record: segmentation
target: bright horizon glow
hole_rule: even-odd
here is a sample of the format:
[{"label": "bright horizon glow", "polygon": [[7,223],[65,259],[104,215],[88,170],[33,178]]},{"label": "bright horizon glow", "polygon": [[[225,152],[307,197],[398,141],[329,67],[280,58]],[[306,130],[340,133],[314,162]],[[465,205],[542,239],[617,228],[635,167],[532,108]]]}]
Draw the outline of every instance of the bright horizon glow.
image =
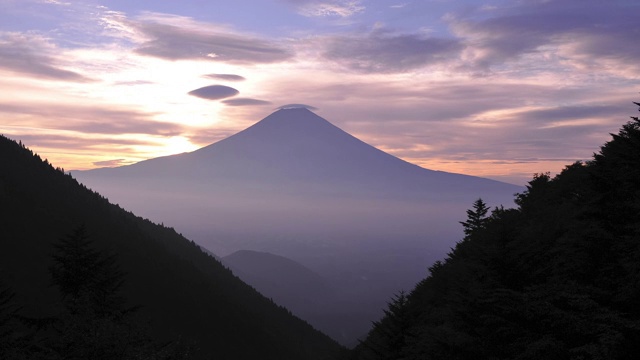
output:
[{"label": "bright horizon glow", "polygon": [[[286,104],[307,104],[317,108],[316,113],[360,139],[405,160],[435,170],[463,173],[523,184],[535,173],[556,172],[577,160],[587,160],[634,112],[640,80],[640,51],[631,45],[640,26],[633,16],[640,8],[636,1],[618,1],[607,4],[591,1],[488,1],[434,2],[277,0],[259,1],[243,0],[220,9],[215,4],[187,1],[168,5],[150,1],[135,2],[84,0],[73,2],[0,0],[0,90],[6,96],[0,100],[0,133],[24,143],[56,166],[71,170],[113,166],[196,149],[222,139],[249,126]],[[189,91],[213,85],[236,89],[239,94],[230,96],[210,90],[204,98],[189,95]]]}]

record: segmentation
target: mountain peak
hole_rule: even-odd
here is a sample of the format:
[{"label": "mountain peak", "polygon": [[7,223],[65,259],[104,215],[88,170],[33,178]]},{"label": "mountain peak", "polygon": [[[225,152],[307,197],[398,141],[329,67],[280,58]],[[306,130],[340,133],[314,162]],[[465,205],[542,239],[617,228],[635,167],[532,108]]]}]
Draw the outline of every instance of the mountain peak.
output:
[{"label": "mountain peak", "polygon": [[270,132],[283,132],[292,137],[309,136],[326,136],[332,133],[335,137],[335,131],[343,132],[325,119],[313,112],[314,108],[306,105],[298,104],[291,104],[282,106],[268,116],[242,132],[240,133],[253,133],[257,132],[260,134],[253,134],[263,138],[265,137],[270,138]]}]

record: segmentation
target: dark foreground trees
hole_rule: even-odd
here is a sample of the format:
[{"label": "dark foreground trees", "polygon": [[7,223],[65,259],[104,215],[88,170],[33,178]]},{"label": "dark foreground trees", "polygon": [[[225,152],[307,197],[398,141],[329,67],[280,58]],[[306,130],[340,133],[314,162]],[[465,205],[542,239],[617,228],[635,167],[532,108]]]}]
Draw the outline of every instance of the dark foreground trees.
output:
[{"label": "dark foreground trees", "polygon": [[95,359],[142,358],[146,350],[148,341],[144,339],[129,320],[128,316],[131,309],[124,308],[124,300],[119,294],[119,290],[124,280],[124,274],[117,269],[114,256],[107,256],[92,248],[85,227],[81,226],[55,244],[54,264],[51,268],[52,283],[59,289],[63,306],[63,310],[54,323],[56,341],[50,345],[60,358],[71,359]]},{"label": "dark foreground trees", "polygon": [[0,359],[7,360],[30,359],[65,360],[176,359],[188,358],[189,348],[175,342],[159,344],[147,334],[145,326],[136,322],[134,317],[135,307],[127,307],[125,299],[120,295],[120,289],[125,280],[125,274],[118,268],[116,258],[96,249],[90,240],[85,227],[81,226],[54,244],[53,264],[50,269],[52,283],[59,291],[60,312],[53,317],[35,318],[23,316],[14,300],[15,294],[7,287],[0,283]]},{"label": "dark foreground trees", "polygon": [[[636,359],[640,353],[640,308],[636,305],[640,296],[640,157],[640,120],[634,116],[588,163],[573,163],[553,178],[546,174],[536,175],[523,193],[516,197],[517,209],[495,209],[485,218],[482,204],[476,202],[468,213],[468,220],[462,223],[465,228],[465,240],[458,243],[446,260],[431,267],[431,275],[420,283],[407,297],[403,318],[410,319],[404,346],[395,359]],[[384,336],[397,316],[389,311],[352,355],[356,359],[384,359],[373,349],[391,345]]]},{"label": "dark foreground trees", "polygon": [[[76,316],[63,305],[62,294],[52,282],[51,266],[57,266],[52,256],[61,254],[53,245],[61,243],[57,239],[65,234],[74,235],[73,228],[85,223],[92,249],[101,253],[117,255],[117,267],[125,272],[124,284],[115,294],[125,299],[124,309],[137,304],[142,306],[137,312],[125,314],[123,323],[108,317],[102,317],[106,327],[132,326],[153,339],[153,347],[162,353],[166,351],[166,343],[174,344],[177,339],[190,347],[189,357],[195,359],[305,359],[330,360],[338,356],[342,350],[339,345],[243,283],[213,257],[204,253],[198,245],[178,234],[174,229],[154,224],[110,203],[105,198],[83,186],[70,176],[54,168],[20,144],[0,135],[0,261],[0,269],[5,271],[4,281],[16,295],[12,300],[20,309],[18,315],[37,331],[39,344],[55,345],[64,327],[75,322],[64,320],[53,325],[31,320]],[[48,359],[42,356],[29,356],[28,359]],[[92,310],[83,313],[93,316]],[[94,304],[93,300],[84,304]],[[97,316],[105,311],[99,310]]]}]

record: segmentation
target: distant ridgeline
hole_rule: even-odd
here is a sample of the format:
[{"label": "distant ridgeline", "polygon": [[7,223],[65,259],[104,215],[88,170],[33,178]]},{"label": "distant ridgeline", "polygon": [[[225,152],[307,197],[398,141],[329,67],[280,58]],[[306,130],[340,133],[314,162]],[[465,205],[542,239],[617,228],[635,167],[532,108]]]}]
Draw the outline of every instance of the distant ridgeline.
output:
[{"label": "distant ridgeline", "polygon": [[483,204],[477,201],[464,224],[467,236],[459,242],[444,262],[436,262],[430,269],[432,275],[420,282],[410,294],[398,293],[386,309],[386,316],[376,323],[366,339],[352,353],[352,359],[628,359],[639,359],[640,352],[640,119],[634,117],[586,163],[573,163],[552,179],[548,174],[538,174],[530,181],[526,191],[516,196],[517,209],[496,209],[483,217]]},{"label": "distant ridgeline", "polygon": [[124,210],[84,187],[60,169],[56,169],[21,145],[0,135],[0,359],[336,359],[343,349],[333,341],[243,283],[212,257],[202,252],[199,247],[170,228],[153,224]]}]

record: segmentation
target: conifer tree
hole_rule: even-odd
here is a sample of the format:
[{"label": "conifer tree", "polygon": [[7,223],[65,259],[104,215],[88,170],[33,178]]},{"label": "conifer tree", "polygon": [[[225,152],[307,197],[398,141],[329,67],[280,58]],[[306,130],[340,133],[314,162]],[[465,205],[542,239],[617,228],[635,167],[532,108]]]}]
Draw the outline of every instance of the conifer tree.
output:
[{"label": "conifer tree", "polygon": [[53,282],[59,289],[64,309],[58,318],[55,328],[60,338],[51,346],[61,359],[113,359],[134,357],[139,356],[146,351],[148,342],[128,318],[131,309],[125,308],[123,299],[119,294],[119,289],[123,283],[124,275],[117,267],[113,256],[108,256],[94,249],[84,226],[80,226],[69,235],[61,239],[54,245],[57,252],[53,257],[54,263],[50,270]]},{"label": "conifer tree", "polygon": [[117,268],[114,256],[107,256],[93,249],[84,225],[76,229],[72,234],[60,239],[58,243],[54,245],[58,253],[53,255],[54,265],[50,268],[54,285],[58,286],[62,296],[65,307],[70,313],[80,312],[82,307],[89,307],[101,317],[120,317],[126,310],[123,306],[123,299],[117,294],[123,282],[124,274]]},{"label": "conifer tree", "polygon": [[465,239],[467,239],[476,231],[485,227],[488,220],[488,216],[487,216],[489,209],[484,201],[480,198],[474,202],[472,209],[467,210],[467,221],[460,222],[463,226],[465,235]]}]

